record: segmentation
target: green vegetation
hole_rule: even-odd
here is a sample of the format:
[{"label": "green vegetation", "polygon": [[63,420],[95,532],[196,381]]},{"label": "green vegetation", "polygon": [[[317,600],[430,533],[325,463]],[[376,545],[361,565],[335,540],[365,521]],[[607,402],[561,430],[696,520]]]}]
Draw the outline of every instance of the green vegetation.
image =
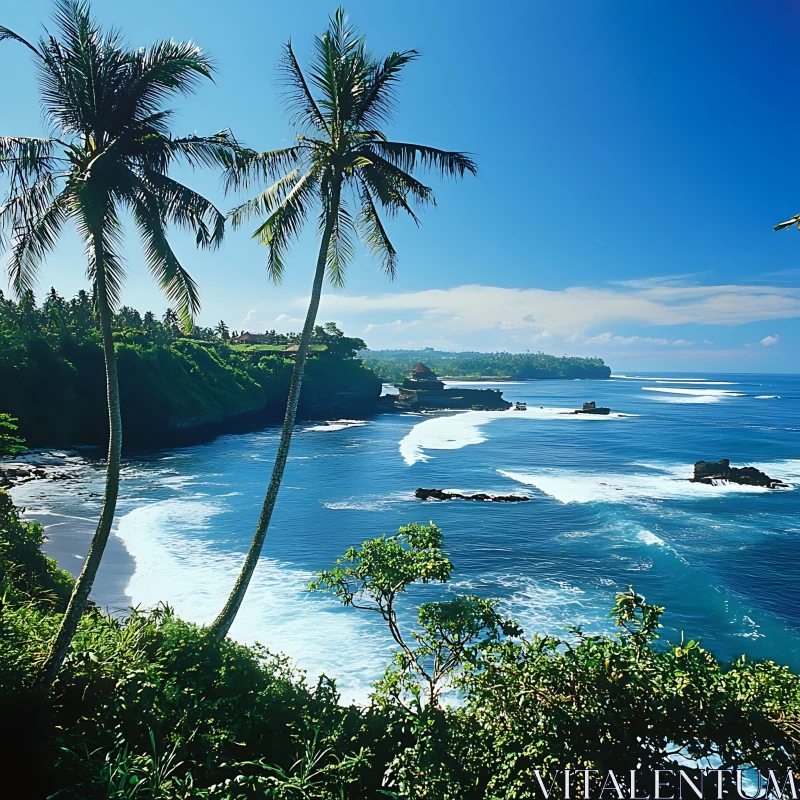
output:
[{"label": "green vegetation", "polygon": [[5,230],[10,232],[9,274],[17,296],[32,289],[43,258],[54,248],[65,224],[72,221],[88,255],[87,271],[93,290],[102,338],[107,396],[109,437],[104,498],[96,532],[52,652],[41,673],[40,686],[46,693],[54,680],[87,601],[113,522],[119,488],[122,429],[117,368],[112,328],[112,311],[119,306],[123,281],[121,212],[131,213],[142,238],[147,266],[186,324],[199,309],[198,289],[171,249],[165,233],[169,222],[195,232],[198,247],[217,247],[223,238],[225,217],[212,203],[168,175],[178,161],[194,166],[216,164],[235,143],[226,132],[212,137],[173,138],[169,123],[174,111],[165,105],[171,97],[190,94],[202,79],[211,79],[213,69],[209,57],[191,42],[159,41],[147,48],[131,49],[116,30],[102,31],[83,0],[56,0],[56,33],[47,32],[35,45],[5,27],[0,27],[0,38],[20,43],[34,56],[44,116],[53,138],[0,137],[0,174],[8,177],[9,193],[0,210],[0,244]]},{"label": "green vegetation", "polygon": [[368,351],[361,357],[385,382],[401,383],[418,362],[422,361],[441,377],[504,379],[519,381],[537,379],[604,379],[610,377],[610,371],[601,358],[560,357],[539,353],[516,354],[504,352],[489,353],[473,352],[451,353],[429,348],[417,351],[401,350]]},{"label": "green vegetation", "polygon": [[21,763],[37,766],[25,773],[27,797],[68,797],[72,800],[244,800],[288,798],[365,800],[382,797],[440,800],[512,800],[539,797],[533,770],[591,769],[594,797],[607,770],[670,768],[675,752],[690,758],[718,756],[721,768],[748,764],[777,771],[796,768],[799,755],[800,677],[770,662],[720,664],[697,642],[661,643],[657,635],[663,611],[632,591],[618,595],[613,615],[619,630],[615,636],[589,636],[573,630],[568,640],[524,636],[516,624],[504,618],[490,599],[457,596],[420,606],[418,627],[405,631],[395,612],[416,583],[446,583],[453,569],[434,525],[412,525],[349,550],[333,569],[320,575],[313,588],[330,591],[355,608],[379,609],[400,649],[375,689],[368,707],[339,704],[334,680],[324,677],[310,684],[284,659],[258,646],[244,647],[177,618],[167,607],[132,612],[125,620],[110,618],[91,606],[86,610],[55,685],[52,706],[37,712],[29,688],[57,630],[72,580],[39,552],[41,526],[20,522],[6,495],[0,491],[0,563],[4,601],[0,609],[0,712],[13,722],[0,728],[0,769],[13,776]]},{"label": "green vegetation", "polygon": [[[119,370],[120,400],[129,448],[163,443],[165,436],[183,430],[218,424],[242,414],[257,414],[267,421],[279,420],[288,390],[292,361],[280,353],[231,347],[210,329],[194,328],[190,337],[181,332],[168,312],[163,323],[150,312],[143,314],[124,306],[110,320]],[[89,295],[84,291],[68,302],[52,289],[39,307],[30,291],[18,303],[0,296],[0,407],[19,419],[20,431],[32,446],[66,446],[74,444],[103,444],[108,434],[103,398],[105,378],[100,332]],[[338,392],[349,410],[368,410],[380,392],[380,380],[355,357],[365,346],[362,340],[345,336],[331,323],[314,330],[317,349],[309,363],[309,376],[300,411],[305,417],[335,405]],[[280,351],[298,338],[296,334],[281,335]]]},{"label": "green vegetation", "polygon": [[465,154],[389,140],[381,129],[391,118],[402,70],[419,57],[416,51],[393,52],[382,60],[375,58],[340,6],[323,35],[315,38],[315,54],[306,73],[301,69],[290,42],[285,45],[282,68],[289,109],[299,130],[295,146],[265,153],[240,149],[232,157],[226,175],[228,186],[243,190],[262,180],[275,181],[267,190],[230,212],[235,228],[254,217],[265,218],[253,235],[267,247],[267,271],[277,283],[284,273],[286,252],[311,214],[319,214],[320,245],[309,305],[292,372],[284,422],[273,471],[251,545],[238,578],[223,609],[213,626],[219,635],[226,636],[241,605],[262,550],[288,458],[305,369],[325,277],[338,287],[344,286],[346,268],[355,254],[355,238],[361,239],[391,278],[396,274],[397,254],[381,219],[379,208],[389,217],[404,212],[417,222],[413,207],[434,203],[432,190],[413,176],[418,169],[429,169],[454,178],[477,173],[476,164]]},{"label": "green vegetation", "polygon": [[14,455],[24,451],[26,447],[24,439],[16,434],[19,428],[17,419],[6,413],[0,413],[0,458],[11,455]]}]

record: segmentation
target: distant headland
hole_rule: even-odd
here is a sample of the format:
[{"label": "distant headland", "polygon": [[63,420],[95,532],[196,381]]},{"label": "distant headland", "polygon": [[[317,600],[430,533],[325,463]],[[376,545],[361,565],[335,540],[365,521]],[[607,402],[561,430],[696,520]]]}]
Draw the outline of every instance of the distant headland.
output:
[{"label": "distant headland", "polygon": [[420,360],[443,379],[500,381],[505,380],[517,381],[555,379],[609,379],[612,370],[600,358],[560,357],[542,353],[476,352],[472,351],[458,352],[437,351],[433,347],[420,350],[365,350],[359,354],[362,361],[386,382],[401,384]]}]

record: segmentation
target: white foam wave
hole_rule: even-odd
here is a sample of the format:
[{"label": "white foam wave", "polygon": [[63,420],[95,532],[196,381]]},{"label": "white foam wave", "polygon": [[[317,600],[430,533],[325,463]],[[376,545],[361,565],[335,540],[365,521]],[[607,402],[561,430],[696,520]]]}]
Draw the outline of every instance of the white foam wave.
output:
[{"label": "white foam wave", "polygon": [[684,397],[672,397],[652,396],[650,399],[661,402],[675,404],[706,404],[719,403],[721,399],[719,396],[707,395],[700,395],[702,396]]},{"label": "white foam wave", "polygon": [[407,465],[412,465],[420,461],[428,461],[432,457],[425,451],[434,450],[453,450],[487,441],[483,431],[484,426],[498,419],[578,420],[593,421],[616,419],[637,415],[614,413],[607,415],[574,414],[571,409],[546,407],[542,408],[530,407],[525,411],[471,411],[450,415],[436,416],[426,420],[413,427],[399,443],[399,451]]},{"label": "white foam wave", "polygon": [[738,382],[726,381],[710,381],[705,378],[689,378],[659,377],[637,376],[630,376],[619,374],[617,375],[611,375],[611,378],[640,381],[649,381],[659,383],[682,383],[712,385],[738,385]]},{"label": "white foam wave", "polygon": [[[286,653],[313,676],[324,673],[335,676],[344,701],[364,702],[370,685],[382,672],[392,648],[390,639],[382,628],[363,616],[342,608],[334,599],[307,594],[306,585],[312,574],[275,560],[262,557],[253,576],[250,588],[231,631],[234,638],[245,643],[259,642],[277,652]],[[244,554],[219,551],[203,538],[203,531],[211,527],[215,516],[225,512],[217,503],[182,500],[163,501],[138,508],[120,519],[118,533],[135,562],[135,571],[126,590],[133,604],[148,607],[166,600],[183,619],[201,624],[209,623],[221,609],[242,565]],[[348,648],[331,647],[331,631],[339,641],[348,641]]]},{"label": "white foam wave", "polygon": [[333,510],[381,511],[398,502],[408,501],[414,499],[414,495],[409,492],[404,493],[397,493],[387,496],[382,496],[370,498],[358,497],[352,497],[345,500],[334,502],[327,502],[323,503],[323,507]]},{"label": "white foam wave", "polygon": [[643,386],[642,390],[662,393],[693,396],[735,397],[744,396],[741,393],[728,390],[697,388],[685,388],[663,387]]},{"label": "white foam wave", "polygon": [[647,545],[654,545],[665,546],[665,541],[658,536],[647,530],[643,529],[637,533],[637,538]]},{"label": "white foam wave", "polygon": [[774,395],[757,395],[756,394],[755,399],[780,399],[780,396]]},{"label": "white foam wave", "polygon": [[[708,498],[730,493],[768,493],[774,491],[766,488],[727,483],[714,486],[689,481],[693,471],[692,466],[652,467],[653,471],[660,470],[661,474],[646,473],[620,474],[591,473],[568,470],[543,469],[535,473],[527,473],[498,470],[500,474],[524,485],[532,486],[562,503],[644,503],[655,500],[690,499]],[[777,468],[769,475],[791,482],[787,477],[782,477]],[[800,466],[791,469],[800,470]]]},{"label": "white foam wave", "polygon": [[367,422],[363,420],[359,420],[339,419],[341,420],[329,421],[322,424],[305,428],[304,431],[338,431],[354,427],[360,427],[367,424]]},{"label": "white foam wave", "polygon": [[614,602],[613,581],[599,581],[606,588],[598,589],[581,587],[556,578],[536,578],[514,574],[507,574],[450,583],[451,591],[474,592],[483,596],[503,595],[508,598],[501,603],[503,611],[519,622],[528,638],[534,634],[557,636],[566,639],[572,638],[566,631],[568,626],[575,625],[588,634],[610,633],[614,626],[607,615]]},{"label": "white foam wave", "polygon": [[768,462],[762,462],[754,463],[753,466],[769,475],[771,477],[793,485],[800,486],[800,459],[787,459]]}]

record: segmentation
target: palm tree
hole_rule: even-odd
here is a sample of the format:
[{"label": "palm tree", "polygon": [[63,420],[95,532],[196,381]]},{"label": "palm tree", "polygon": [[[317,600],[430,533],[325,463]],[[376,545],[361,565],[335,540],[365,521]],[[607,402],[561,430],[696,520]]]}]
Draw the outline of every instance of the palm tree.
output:
[{"label": "palm tree", "polygon": [[228,327],[224,321],[225,320],[220,320],[213,330],[214,334],[219,338],[224,341],[228,341],[230,339],[230,335]]},{"label": "palm tree", "polygon": [[281,64],[293,117],[301,132],[293,146],[272,152],[241,151],[232,155],[226,178],[228,188],[244,188],[259,180],[275,181],[267,190],[230,213],[235,228],[254,216],[266,217],[253,235],[268,247],[267,268],[272,280],[279,283],[285,269],[286,250],[310,214],[317,212],[321,240],[309,306],[293,370],[280,442],[272,475],[249,552],[228,601],[212,627],[219,635],[226,636],[241,604],[261,552],[287,460],[309,344],[313,332],[325,275],[336,287],[344,284],[346,266],[354,254],[355,238],[359,236],[393,278],[398,257],[378,212],[379,206],[391,217],[402,210],[418,221],[411,204],[422,205],[433,202],[432,190],[412,176],[416,166],[436,170],[443,176],[462,177],[466,172],[477,173],[475,162],[465,154],[388,140],[379,128],[390,119],[402,70],[419,56],[415,50],[395,52],[380,61],[372,56],[340,7],[323,36],[315,38],[315,55],[307,75],[301,70],[290,42],[286,46]]},{"label": "palm tree", "polygon": [[9,196],[0,211],[1,228],[11,229],[9,273],[14,290],[22,295],[33,286],[40,263],[55,245],[62,227],[71,220],[86,245],[89,278],[95,291],[95,306],[101,329],[107,381],[109,432],[106,484],[99,522],[56,638],[35,687],[49,693],[83,613],[111,530],[118,495],[122,428],[116,364],[112,332],[112,313],[119,303],[123,279],[121,210],[130,210],[141,235],[147,266],[186,323],[199,308],[198,287],[176,258],[165,236],[168,221],[194,231],[198,247],[218,246],[224,234],[224,215],[208,200],[168,176],[170,166],[181,159],[193,166],[221,164],[222,153],[234,145],[228,132],[209,137],[172,138],[168,129],[172,113],[163,103],[172,96],[188,94],[214,71],[207,55],[192,43],[160,42],[146,48],[131,50],[116,32],[104,32],[91,16],[88,4],[82,0],[57,0],[55,16],[59,37],[47,34],[34,45],[8,29],[0,26],[0,40],[9,39],[25,45],[36,57],[44,113],[52,128],[51,138],[0,138],[0,171],[9,177]]}]

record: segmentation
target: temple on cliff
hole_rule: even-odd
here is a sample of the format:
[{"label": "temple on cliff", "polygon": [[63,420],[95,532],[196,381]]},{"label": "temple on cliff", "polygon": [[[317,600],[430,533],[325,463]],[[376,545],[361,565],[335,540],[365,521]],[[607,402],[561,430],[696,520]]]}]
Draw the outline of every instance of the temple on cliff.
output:
[{"label": "temple on cliff", "polygon": [[494,389],[481,389],[459,388],[446,389],[444,384],[429,367],[419,362],[402,384],[395,402],[396,407],[411,410],[434,410],[457,409],[490,410],[507,410],[512,404],[502,399],[502,392]]}]

